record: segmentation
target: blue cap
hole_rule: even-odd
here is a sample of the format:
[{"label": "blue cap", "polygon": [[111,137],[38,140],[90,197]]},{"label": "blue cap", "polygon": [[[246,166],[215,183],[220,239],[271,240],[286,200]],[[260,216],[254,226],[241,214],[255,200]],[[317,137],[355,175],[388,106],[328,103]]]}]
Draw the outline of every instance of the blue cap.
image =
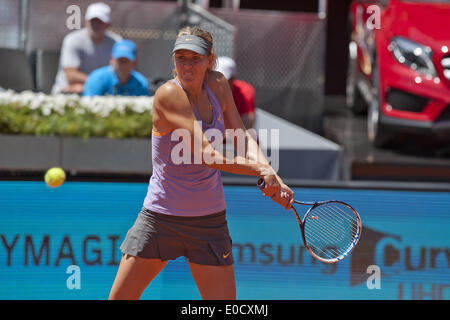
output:
[{"label": "blue cap", "polygon": [[129,40],[120,40],[115,43],[112,50],[112,56],[114,59],[125,58],[129,59],[130,61],[134,61],[136,57],[136,45],[133,41]]}]

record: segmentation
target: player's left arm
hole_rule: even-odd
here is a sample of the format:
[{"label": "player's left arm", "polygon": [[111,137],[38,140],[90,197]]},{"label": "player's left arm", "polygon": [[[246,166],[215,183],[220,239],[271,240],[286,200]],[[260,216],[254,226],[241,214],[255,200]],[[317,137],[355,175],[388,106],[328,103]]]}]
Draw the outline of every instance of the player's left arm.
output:
[{"label": "player's left arm", "polygon": [[253,112],[248,112],[241,115],[242,120],[246,128],[252,128],[254,127],[255,117],[255,113]]},{"label": "player's left arm", "polygon": [[[237,109],[234,102],[231,89],[227,80],[221,73],[213,72],[211,78],[213,89],[217,94],[216,95],[222,108],[223,115],[226,129],[238,130],[238,131],[242,130],[243,134],[245,134],[246,146],[246,157],[247,161],[255,161],[270,165],[270,164],[255,140],[246,129]],[[284,198],[289,198],[290,200],[286,208],[290,208],[294,199],[293,192],[282,180],[276,173],[272,176],[268,176],[264,177],[266,184],[266,189],[263,190],[264,194],[270,196],[276,203],[285,203]],[[271,179],[275,179],[281,187],[281,193],[272,193],[273,189],[269,187],[275,184]],[[233,142],[235,149],[237,148],[237,139],[242,137],[238,137],[237,133]]]},{"label": "player's left arm", "polygon": [[248,132],[236,107],[233,97],[232,92],[227,79],[220,73],[216,72],[212,72],[210,75],[209,80],[210,85],[219,101],[223,113],[225,128],[232,132],[234,137],[233,144],[236,150],[238,147],[238,139],[246,139],[245,148],[246,146],[245,155],[249,161],[261,161],[268,164],[268,162],[263,154],[259,152],[259,147],[256,142]]}]

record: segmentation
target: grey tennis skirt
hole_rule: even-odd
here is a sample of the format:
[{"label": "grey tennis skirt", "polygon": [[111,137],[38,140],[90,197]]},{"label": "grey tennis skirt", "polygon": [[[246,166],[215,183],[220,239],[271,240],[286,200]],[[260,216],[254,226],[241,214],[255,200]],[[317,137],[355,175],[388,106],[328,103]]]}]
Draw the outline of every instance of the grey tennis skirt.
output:
[{"label": "grey tennis skirt", "polygon": [[173,260],[181,256],[185,257],[191,262],[203,265],[212,265],[216,266],[233,264],[232,247],[232,242],[229,232],[226,219],[225,211],[209,215],[196,217],[183,217],[157,213],[142,207],[134,224],[129,230],[120,248],[122,253],[143,258],[157,258],[163,260]]}]

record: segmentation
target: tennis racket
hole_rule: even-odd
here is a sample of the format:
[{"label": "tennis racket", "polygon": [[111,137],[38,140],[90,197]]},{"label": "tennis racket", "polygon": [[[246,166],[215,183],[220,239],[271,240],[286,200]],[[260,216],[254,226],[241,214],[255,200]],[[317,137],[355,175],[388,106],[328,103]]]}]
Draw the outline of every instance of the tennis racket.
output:
[{"label": "tennis racket", "polygon": [[[362,225],[360,217],[356,210],[346,203],[341,201],[331,200],[316,202],[303,202],[294,200],[294,204],[310,206],[302,220],[293,205],[291,207],[299,224],[304,245],[310,254],[315,258],[326,263],[335,263],[343,259],[350,254],[357,244],[360,238],[362,229]],[[261,190],[265,187],[265,179],[259,178],[257,185]]]}]

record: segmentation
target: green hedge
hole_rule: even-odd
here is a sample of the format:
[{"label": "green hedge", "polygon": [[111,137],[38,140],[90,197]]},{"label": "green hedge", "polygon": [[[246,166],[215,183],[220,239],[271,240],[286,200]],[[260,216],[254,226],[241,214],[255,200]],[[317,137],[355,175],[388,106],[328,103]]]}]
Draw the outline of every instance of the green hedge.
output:
[{"label": "green hedge", "polygon": [[[128,138],[132,137],[141,138],[148,138],[151,134],[152,125],[151,106],[136,111],[133,104],[133,98],[128,98],[119,108],[115,109],[110,105],[107,111],[101,109],[102,99],[96,98],[94,108],[88,105],[90,101],[84,98],[74,97],[66,102],[59,102],[57,109],[51,96],[42,97],[41,94],[39,104],[31,98],[21,100],[19,96],[9,100],[0,98],[0,134],[18,134],[44,136],[66,136],[87,138],[91,137]],[[111,104],[111,96],[109,100],[105,99],[104,104]]]}]

